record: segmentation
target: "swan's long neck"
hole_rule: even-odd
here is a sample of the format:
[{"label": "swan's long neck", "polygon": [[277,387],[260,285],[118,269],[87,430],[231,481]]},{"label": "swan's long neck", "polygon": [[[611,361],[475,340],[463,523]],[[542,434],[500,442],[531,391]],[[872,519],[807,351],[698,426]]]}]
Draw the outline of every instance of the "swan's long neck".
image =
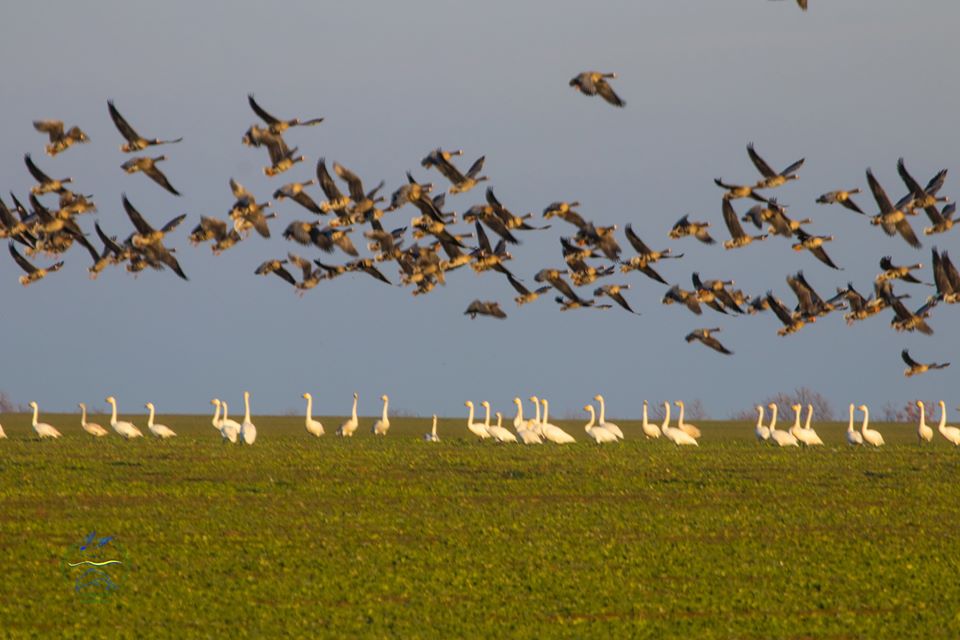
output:
[{"label": "swan's long neck", "polygon": [[594,425],[595,419],[595,412],[593,406],[589,405],[587,409],[590,416],[590,419],[587,425],[585,425],[585,429],[588,431],[592,429]]},{"label": "swan's long neck", "polygon": [[474,422],[474,406],[471,404],[466,406],[468,406],[469,413],[468,418],[468,426],[473,424]]},{"label": "swan's long neck", "polygon": [[36,427],[38,423],[38,405],[35,404],[33,408],[33,412],[32,425],[34,427]]},{"label": "swan's long neck", "polygon": [[215,407],[215,413],[213,418],[212,423],[215,428],[220,428],[220,419],[221,403],[219,402],[214,403]]},{"label": "swan's long neck", "polygon": [[502,414],[498,413],[497,414],[497,426],[498,428],[502,428]]},{"label": "swan's long neck", "polygon": [[813,408],[811,404],[808,407],[807,415],[805,423],[805,429],[808,430],[811,428],[811,424],[813,412]]},{"label": "swan's long neck", "polygon": [[861,431],[867,430],[869,422],[869,410],[865,405],[862,410],[864,414],[863,424],[861,426]]},{"label": "swan's long neck", "polygon": [[665,434],[668,427],[669,427],[670,417],[671,412],[669,402],[664,402],[664,420],[661,429]]},{"label": "swan's long neck", "polygon": [[539,401],[540,400],[535,398],[533,401],[535,406],[535,419],[537,423],[541,423],[541,411]]},{"label": "swan's long neck", "polygon": [[220,404],[222,404],[223,414],[222,418],[222,422],[227,422],[229,418],[228,413],[228,402],[224,401]]},{"label": "swan's long neck", "polygon": [[940,408],[940,419],[938,427],[938,431],[943,431],[946,425],[946,418],[945,403],[942,401],[939,402]]},{"label": "swan's long neck", "polygon": [[484,426],[486,427],[490,427],[490,408],[489,404],[485,405],[484,404],[485,413],[485,417]]},{"label": "swan's long neck", "polygon": [[547,399],[542,399],[543,411],[543,424],[549,424],[548,416],[548,412],[549,408]]},{"label": "swan's long neck", "polygon": [[433,418],[431,434],[435,437],[436,437],[437,422],[437,418],[435,415]]},{"label": "swan's long neck", "polygon": [[307,422],[312,421],[312,396],[307,396],[306,401],[307,399],[306,418]]},{"label": "swan's long neck", "polygon": [[116,425],[118,421],[117,410],[117,405],[115,399],[111,403],[112,408],[111,419],[111,425]]},{"label": "swan's long neck", "polygon": [[147,421],[148,428],[153,427],[154,423],[154,420],[155,410],[153,406],[149,406],[151,407],[148,407],[149,412],[148,423]]},{"label": "swan's long neck", "polygon": [[918,403],[920,413],[919,424],[919,429],[922,429],[922,427],[926,426],[925,421],[925,409],[923,401]]},{"label": "swan's long neck", "polygon": [[353,421],[356,422],[358,418],[357,417],[357,405],[358,399],[355,395],[352,408],[352,412],[351,416]]},{"label": "swan's long neck", "polygon": [[647,405],[648,404],[644,403],[642,411],[642,426],[644,427],[648,426],[648,414]]},{"label": "swan's long neck", "polygon": [[776,424],[778,412],[778,405],[774,404],[771,408],[771,422],[769,426],[770,431],[772,432],[776,430]]},{"label": "swan's long neck", "polygon": [[763,425],[764,411],[762,406],[757,406],[758,412],[757,429],[760,429]]},{"label": "swan's long neck", "polygon": [[605,401],[603,396],[598,396],[598,400],[600,407],[600,415],[599,420],[600,424],[605,424]]},{"label": "swan's long neck", "polygon": [[245,392],[244,394],[245,414],[245,422],[248,423],[250,422],[250,410],[249,397],[249,393]]},{"label": "swan's long neck", "polygon": [[800,429],[800,424],[802,408],[800,405],[794,407],[795,417],[795,421],[793,425],[790,430],[793,431]]},{"label": "swan's long neck", "polygon": [[685,407],[683,402],[677,402],[679,409],[678,425],[684,425],[684,415]]},{"label": "swan's long neck", "polygon": [[853,432],[854,430],[855,409],[853,405],[850,405],[849,412],[849,420],[847,432]]},{"label": "swan's long neck", "polygon": [[384,401],[382,415],[382,420],[383,422],[387,422],[388,418],[388,402],[389,402],[388,398],[385,398]]},{"label": "swan's long neck", "polygon": [[515,399],[515,403],[517,408],[517,412],[516,416],[514,420],[514,427],[521,426],[524,421],[523,416],[522,403],[519,399]]},{"label": "swan's long neck", "polygon": [[81,409],[82,413],[81,418],[81,426],[85,427],[87,423],[87,414],[85,405],[81,405]]}]

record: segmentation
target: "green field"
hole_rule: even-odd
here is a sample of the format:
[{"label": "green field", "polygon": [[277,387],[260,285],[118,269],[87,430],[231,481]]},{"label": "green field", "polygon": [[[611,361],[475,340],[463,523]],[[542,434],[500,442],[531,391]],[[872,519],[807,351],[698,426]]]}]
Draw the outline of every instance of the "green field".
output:
[{"label": "green field", "polygon": [[[60,441],[35,440],[27,416],[0,416],[9,438],[0,442],[0,636],[73,637],[507,637],[855,638],[960,637],[960,574],[956,529],[960,520],[959,452],[940,438],[920,449],[911,426],[875,424],[890,444],[882,450],[850,449],[843,443],[843,425],[815,425],[828,446],[817,450],[777,450],[755,444],[751,424],[705,423],[701,448],[680,450],[666,443],[641,441],[637,423],[622,422],[628,441],[601,448],[587,443],[580,423],[565,425],[580,441],[568,447],[499,446],[469,440],[462,419],[440,421],[440,444],[420,442],[430,419],[396,419],[387,439],[373,439],[366,419],[354,440],[329,436],[339,419],[323,419],[329,435],[315,440],[303,430],[301,417],[260,417],[255,447],[224,446],[206,417],[167,417],[161,419],[181,435],[172,441],[94,441],[79,430],[77,415],[42,417],[68,434]],[[93,530],[125,546],[129,567],[117,592],[98,602],[80,601],[59,565],[67,550]]]}]

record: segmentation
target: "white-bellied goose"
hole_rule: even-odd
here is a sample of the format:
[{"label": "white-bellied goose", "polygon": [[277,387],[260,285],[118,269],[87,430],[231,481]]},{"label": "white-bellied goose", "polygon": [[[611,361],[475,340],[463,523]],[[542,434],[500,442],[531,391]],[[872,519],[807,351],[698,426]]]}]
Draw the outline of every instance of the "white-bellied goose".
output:
[{"label": "white-bellied goose", "polygon": [[609,79],[617,79],[617,73],[607,73],[592,71],[587,71],[580,73],[568,82],[570,86],[588,96],[600,95],[605,101],[614,106],[619,107],[624,107],[627,103],[617,95],[607,81]]},{"label": "white-bellied goose", "polygon": [[143,173],[157,184],[173,195],[180,196],[180,192],[175,189],[169,181],[167,177],[155,164],[168,159],[164,154],[156,157],[139,157],[133,158],[123,163],[120,167],[128,174],[139,172]]},{"label": "white-bellied goose", "polygon": [[908,367],[904,370],[904,377],[910,377],[924,373],[931,370],[943,369],[950,366],[950,362],[942,363],[933,363],[923,364],[916,361],[911,357],[907,349],[901,351],[901,357]]},{"label": "white-bellied goose", "polygon": [[63,122],[59,120],[37,120],[32,123],[36,130],[47,135],[49,139],[49,143],[45,148],[46,153],[52,157],[67,149],[74,144],[79,143],[85,143],[89,142],[89,138],[77,125],[66,130]]},{"label": "white-bellied goose", "polygon": [[710,245],[716,242],[710,235],[707,230],[710,226],[710,222],[690,222],[689,214],[684,216],[676,222],[669,233],[669,238],[676,239],[687,236],[692,236],[704,243]]},{"label": "white-bellied goose", "polygon": [[130,153],[142,150],[150,146],[178,143],[182,141],[182,137],[169,140],[162,140],[158,138],[148,139],[141,136],[134,130],[116,108],[112,100],[108,100],[108,109],[110,116],[119,132],[126,141],[120,148],[121,152]]},{"label": "white-bellied goose", "polygon": [[714,181],[716,185],[726,190],[723,196],[726,199],[733,200],[747,197],[762,202],[767,202],[767,198],[755,192],[754,187],[747,185],[737,185],[725,182],[720,178],[715,178]]},{"label": "white-bellied goose", "polygon": [[256,102],[252,93],[248,95],[248,102],[251,108],[255,113],[259,117],[267,124],[271,133],[277,134],[281,134],[290,127],[297,126],[311,126],[320,124],[325,120],[322,117],[303,120],[296,118],[285,120],[278,119],[266,111]]},{"label": "white-bellied goose", "polygon": [[806,159],[802,158],[786,167],[786,168],[779,172],[774,171],[755,150],[752,142],[747,145],[747,151],[750,159],[759,172],[763,175],[763,179],[755,184],[753,189],[761,189],[774,188],[782,185],[791,180],[796,180],[800,177],[795,174],[803,164]]}]

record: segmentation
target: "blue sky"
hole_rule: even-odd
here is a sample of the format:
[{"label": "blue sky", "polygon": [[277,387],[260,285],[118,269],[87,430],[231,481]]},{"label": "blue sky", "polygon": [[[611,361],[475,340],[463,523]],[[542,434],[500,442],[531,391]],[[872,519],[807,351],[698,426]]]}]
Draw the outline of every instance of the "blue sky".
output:
[{"label": "blue sky", "polygon": [[[960,17],[956,2],[814,1],[806,14],[789,1],[690,2],[288,3],[280,10],[258,2],[132,4],[21,3],[3,10],[0,45],[4,84],[3,150],[0,166],[4,189],[25,197],[32,182],[21,160],[26,151],[52,176],[73,176],[80,191],[94,195],[100,212],[80,221],[91,233],[94,220],[121,237],[131,229],[119,202],[122,191],[156,224],[186,212],[189,218],[170,240],[191,282],[165,272],[132,277],[115,268],[93,283],[85,277],[89,258],[79,247],[67,253],[65,270],[25,290],[12,260],[0,260],[5,346],[0,387],[21,403],[36,399],[45,410],[71,410],[79,400],[99,407],[110,393],[130,412],[152,400],[162,412],[206,412],[213,395],[240,403],[242,390],[251,389],[255,413],[301,410],[303,391],[314,393],[317,414],[346,413],[357,390],[364,415],[377,413],[382,392],[398,410],[453,415],[463,411],[463,401],[487,399],[509,414],[513,395],[549,397],[553,411],[564,416],[603,391],[611,415],[638,415],[642,400],[700,398],[711,415],[724,417],[778,391],[805,385],[824,393],[836,406],[950,396],[957,367],[907,380],[898,354],[906,346],[919,361],[948,361],[960,355],[954,334],[958,309],[944,306],[933,314],[934,337],[894,333],[888,312],[850,329],[836,314],[788,338],[778,338],[773,315],[729,319],[707,310],[702,318],[659,302],[665,287],[635,273],[610,280],[634,285],[625,295],[641,317],[618,310],[561,313],[549,298],[517,310],[507,281],[494,274],[453,273],[447,285],[424,297],[355,274],[324,283],[300,300],[281,280],[252,274],[261,261],[293,250],[313,256],[279,237],[287,222],[312,216],[291,202],[279,203],[270,241],[254,237],[219,257],[186,241],[200,215],[224,216],[232,203],[228,181],[232,176],[264,200],[284,181],[308,179],[321,155],[355,170],[370,186],[384,178],[389,193],[403,182],[405,170],[445,188],[446,180],[418,163],[434,147],[464,148],[463,169],[480,154],[497,196],[515,212],[539,211],[554,200],[580,200],[582,214],[600,224],[630,224],[651,246],[685,252],[685,259],[661,264],[664,277],[689,289],[691,273],[732,280],[751,295],[771,289],[793,303],[784,278],[800,268],[822,295],[850,281],[866,293],[883,255],[929,265],[931,240],[918,252],[844,209],[814,204],[817,194],[864,184],[868,165],[895,199],[905,192],[894,168],[900,155],[922,182],[942,166],[953,170],[960,134],[952,124],[960,104],[952,66],[960,51],[952,32]],[[684,212],[710,221],[724,240],[716,176],[739,183],[758,179],[744,149],[750,140],[776,168],[806,156],[800,179],[775,192],[797,218],[812,217],[811,232],[836,236],[827,251],[845,271],[834,272],[780,238],[733,252],[666,235]],[[278,116],[326,117],[324,124],[287,135],[309,159],[278,179],[262,176],[266,153],[240,145],[241,134],[256,120],[245,101],[249,91]],[[119,136],[106,112],[110,97],[142,135],[186,138],[182,144],[160,149],[171,158],[162,168],[184,197],[175,199],[142,176],[122,174]],[[525,234],[509,267],[529,282],[540,267],[561,265],[558,236],[572,231],[559,221],[547,232]],[[82,126],[93,141],[50,159],[30,121],[55,117]],[[615,88],[629,104],[622,111],[576,93],[566,83],[587,68],[619,73]],[[687,331],[704,326],[723,326],[721,340],[737,354],[730,359],[682,340]],[[509,320],[467,319],[461,312],[473,298],[501,300]],[[479,189],[447,200],[459,213],[483,200]],[[409,207],[388,215],[387,227],[407,224],[416,211]],[[960,256],[956,231],[935,241]],[[902,286],[919,306],[928,289]],[[956,174],[949,174],[943,193],[956,197]],[[873,214],[871,198],[858,199]]]}]

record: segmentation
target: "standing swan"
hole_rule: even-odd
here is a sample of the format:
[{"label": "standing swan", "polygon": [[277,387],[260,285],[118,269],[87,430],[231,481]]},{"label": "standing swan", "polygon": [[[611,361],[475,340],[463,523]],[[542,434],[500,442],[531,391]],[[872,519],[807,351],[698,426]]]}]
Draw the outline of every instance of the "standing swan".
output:
[{"label": "standing swan", "polygon": [[240,432],[240,438],[242,442],[248,445],[254,444],[257,436],[257,431],[255,426],[251,419],[250,412],[250,405],[249,401],[250,395],[249,391],[244,391],[245,415],[244,421],[241,425]]},{"label": "standing swan", "polygon": [[0,425],[0,439],[6,439],[7,437],[3,429],[2,425]]},{"label": "standing swan", "polygon": [[229,419],[228,408],[228,403],[225,401],[218,401],[222,407],[223,414],[218,426],[224,439],[229,440],[229,442],[234,444],[238,442],[241,425],[234,420]]},{"label": "standing swan", "polygon": [[468,430],[482,440],[487,439],[492,437],[486,428],[483,423],[475,422],[474,419],[474,406],[472,401],[465,401],[465,406],[469,408],[469,413],[467,423]]},{"label": "standing swan", "polygon": [[61,433],[50,424],[42,423],[38,423],[38,405],[35,401],[31,401],[30,405],[33,409],[33,413],[32,426],[41,439],[48,438],[61,438]]},{"label": "standing swan", "polygon": [[158,424],[154,424],[155,410],[155,406],[149,402],[144,405],[149,411],[147,426],[149,431],[156,437],[163,439],[165,439],[176,436],[176,433],[166,425]]},{"label": "standing swan", "polygon": [[807,446],[823,445],[823,442],[816,432],[811,426],[813,412],[813,408],[812,404],[808,404],[807,411],[807,415],[804,427],[798,430],[796,436],[800,442]]},{"label": "standing swan", "polygon": [[675,403],[679,408],[680,412],[677,425],[679,429],[680,429],[695,439],[699,439],[701,436],[701,431],[695,425],[684,422],[684,417],[685,405],[683,401],[675,401]]},{"label": "standing swan", "polygon": [[597,444],[608,443],[614,443],[618,442],[618,438],[611,432],[601,426],[595,426],[595,421],[596,417],[593,405],[589,405],[584,406],[584,410],[589,412],[590,416],[590,420],[585,426],[585,431]]},{"label": "standing swan", "polygon": [[381,399],[383,403],[382,417],[372,426],[372,433],[375,435],[385,436],[390,428],[390,423],[388,417],[388,405],[389,399],[387,395],[382,395]]},{"label": "standing swan", "polygon": [[[87,410],[84,403],[78,403],[78,405],[81,409],[82,412],[81,417],[81,426],[85,432],[95,437],[102,437],[108,435],[108,431],[99,424],[87,422]],[[0,433],[2,433],[2,429],[0,429]]]},{"label": "standing swan", "polygon": [[642,429],[646,437],[654,439],[661,437],[661,431],[657,425],[648,422],[648,403],[645,399],[643,403],[642,420]]},{"label": "standing swan", "polygon": [[523,416],[522,402],[519,397],[514,397],[514,403],[516,406],[516,415],[513,421],[514,428],[519,432],[521,430],[528,430],[533,431],[531,421],[525,420]]},{"label": "standing swan", "polygon": [[594,398],[594,400],[599,402],[600,407],[599,426],[614,434],[617,438],[622,440],[625,436],[619,426],[614,423],[605,421],[605,401],[602,395],[598,394]]},{"label": "standing swan", "polygon": [[437,434],[437,418],[436,414],[433,414],[432,419],[432,425],[431,432],[423,435],[423,440],[427,442],[441,442]]},{"label": "standing swan", "polygon": [[542,438],[538,433],[529,427],[529,422],[523,419],[522,408],[522,403],[519,397],[515,397],[514,402],[517,408],[517,413],[513,421],[513,425],[519,441],[525,444],[542,444]]},{"label": "standing swan", "polygon": [[664,421],[661,427],[661,431],[666,438],[678,446],[684,445],[699,446],[696,439],[686,432],[679,428],[669,426],[670,416],[670,406],[668,402],[664,402]]},{"label": "standing swan", "polygon": [[541,408],[538,396],[532,396],[528,399],[535,405],[535,417],[528,422],[527,428],[532,430],[542,437],[543,435],[541,427]]},{"label": "standing swan", "polygon": [[943,401],[939,401],[940,411],[941,412],[938,430],[943,437],[955,445],[955,446],[960,445],[960,428],[952,426],[946,426],[946,415],[945,404]]},{"label": "standing swan", "polygon": [[849,421],[846,435],[846,439],[849,445],[853,446],[862,445],[863,443],[863,438],[860,432],[854,429],[854,421],[855,405],[851,403],[849,406]]},{"label": "standing swan", "polygon": [[124,421],[118,421],[117,414],[117,406],[116,399],[112,396],[108,396],[105,401],[111,404],[112,409],[110,425],[118,434],[127,439],[143,437],[142,433],[133,423]]},{"label": "standing swan", "polygon": [[337,430],[337,435],[343,437],[352,437],[359,425],[357,414],[358,393],[353,393],[353,401],[351,417],[344,422]]},{"label": "standing swan", "polygon": [[770,430],[768,426],[763,425],[764,409],[762,405],[757,405],[756,407],[758,411],[758,417],[757,424],[755,428],[755,436],[760,443],[765,443],[769,442],[770,436]]},{"label": "standing swan", "polygon": [[933,438],[933,429],[926,424],[925,419],[925,407],[922,401],[918,400],[916,403],[920,411],[918,429],[918,444],[922,445],[924,441],[931,442]]},{"label": "standing swan", "polygon": [[544,438],[556,444],[563,444],[574,443],[575,439],[559,427],[550,423],[548,418],[549,406],[547,399],[542,399],[543,413],[541,427],[541,431]]},{"label": "standing swan", "polygon": [[490,421],[490,405],[488,401],[485,400],[480,403],[485,409],[486,413],[484,425],[485,428],[490,435],[499,442],[517,442],[517,437],[506,429],[499,425],[495,426],[491,426]]},{"label": "standing swan", "polygon": [[791,446],[800,447],[797,438],[792,434],[786,431],[777,431],[776,424],[778,408],[775,403],[769,403],[769,407],[771,411],[771,421],[769,427],[770,437],[778,446],[783,447]]},{"label": "standing swan", "polygon": [[324,435],[325,432],[322,423],[312,418],[312,395],[309,393],[305,393],[301,395],[307,402],[306,411],[305,426],[308,433],[317,437]]},{"label": "standing swan", "polygon": [[861,428],[861,433],[863,437],[863,441],[876,447],[879,447],[885,444],[882,436],[879,432],[868,427],[869,419],[869,411],[867,405],[860,405],[859,409],[864,415],[864,419]]}]

